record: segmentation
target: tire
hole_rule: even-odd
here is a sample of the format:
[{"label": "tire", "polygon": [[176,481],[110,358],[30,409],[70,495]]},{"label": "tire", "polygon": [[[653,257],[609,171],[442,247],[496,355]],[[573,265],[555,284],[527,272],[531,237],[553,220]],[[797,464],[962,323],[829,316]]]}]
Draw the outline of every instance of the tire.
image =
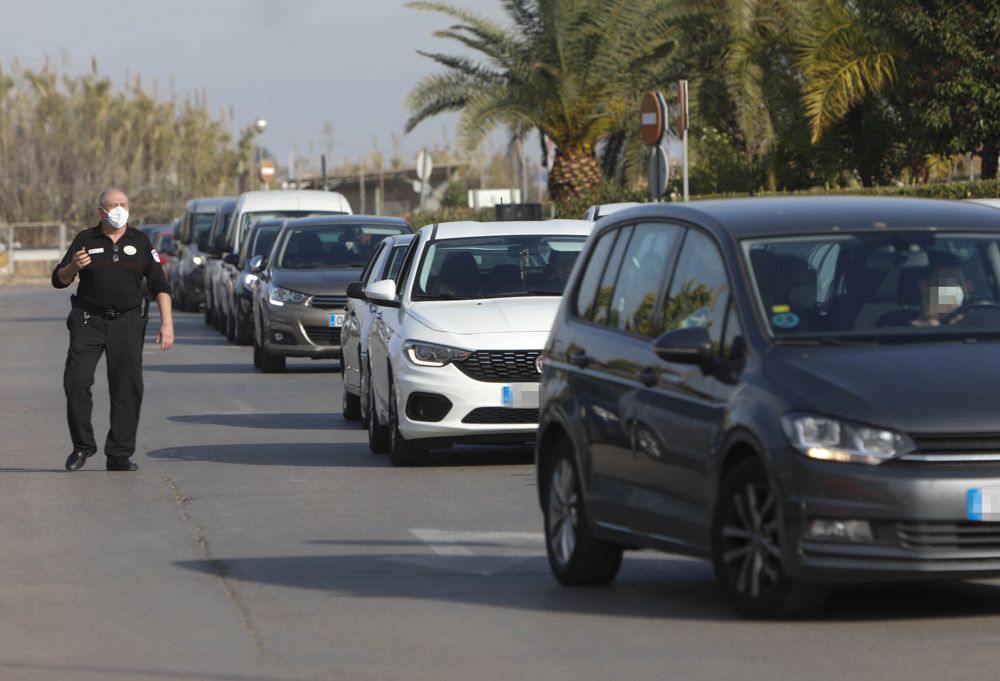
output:
[{"label": "tire", "polygon": [[371,387],[369,387],[369,401],[370,407],[368,423],[368,433],[369,447],[372,452],[376,454],[386,454],[389,450],[389,431],[387,427],[379,423],[377,411]]},{"label": "tire", "polygon": [[760,458],[750,458],[738,464],[723,481],[711,528],[712,558],[716,577],[727,600],[738,613],[748,618],[783,618],[808,615],[820,609],[827,595],[828,586],[795,579],[786,574],[781,558],[780,503]]},{"label": "tire", "polygon": [[253,363],[255,368],[259,369],[263,369],[262,354],[262,348],[256,343],[256,339],[254,339],[253,350]]},{"label": "tire", "polygon": [[541,482],[544,486],[543,503],[546,549],[551,570],[558,581],[566,586],[602,586],[612,583],[620,568],[623,555],[623,546],[599,539],[592,534],[585,507],[571,441],[565,438],[555,446],[553,459],[543,469]]},{"label": "tire", "polygon": [[361,402],[360,397],[350,393],[346,385],[344,363],[341,359],[342,391],[342,410],[343,418],[348,421],[361,421]]},{"label": "tire", "polygon": [[260,354],[261,368],[264,373],[281,373],[285,371],[286,367],[286,357],[282,355],[272,354],[264,347],[260,347]]},{"label": "tire", "polygon": [[226,323],[226,328],[225,332],[226,338],[230,343],[236,343],[236,327],[237,321],[234,314],[233,316],[227,317]]},{"label": "tire", "polygon": [[390,461],[393,466],[401,467],[422,466],[428,463],[430,451],[426,448],[419,446],[419,441],[406,440],[399,431],[398,424],[398,412],[395,386],[390,382],[389,422],[388,426],[389,436],[389,449]]},{"label": "tire", "polygon": [[214,322],[213,317],[214,312],[209,300],[207,298],[206,301],[204,311],[204,323],[208,326],[212,327]]},{"label": "tire", "polygon": [[366,364],[360,364],[359,396],[361,419],[365,427],[367,427],[371,408],[368,373],[366,370]]},{"label": "tire", "polygon": [[225,329],[226,321],[224,313],[220,310],[217,310],[214,316],[213,323],[213,327],[221,333],[225,334]]}]

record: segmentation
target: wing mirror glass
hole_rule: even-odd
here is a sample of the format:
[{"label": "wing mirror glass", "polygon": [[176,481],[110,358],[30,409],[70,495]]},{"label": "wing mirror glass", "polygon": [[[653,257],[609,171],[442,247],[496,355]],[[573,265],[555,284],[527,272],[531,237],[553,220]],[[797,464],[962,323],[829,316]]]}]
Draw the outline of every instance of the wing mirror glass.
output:
[{"label": "wing mirror glass", "polygon": [[[249,261],[249,269],[251,273],[258,274],[263,271],[266,266],[266,258],[262,255],[256,255]],[[227,254],[226,258],[228,258]]]}]

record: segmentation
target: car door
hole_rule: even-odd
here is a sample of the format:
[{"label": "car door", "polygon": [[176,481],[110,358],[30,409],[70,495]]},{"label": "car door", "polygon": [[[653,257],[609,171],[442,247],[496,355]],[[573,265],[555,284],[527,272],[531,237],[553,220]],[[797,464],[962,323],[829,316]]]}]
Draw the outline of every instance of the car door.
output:
[{"label": "car door", "polygon": [[561,358],[567,369],[567,382],[574,399],[573,411],[578,414],[582,440],[579,444],[582,468],[581,474],[587,485],[588,507],[596,523],[618,527],[626,523],[630,509],[634,504],[634,489],[631,482],[634,475],[634,461],[628,456],[621,456],[626,435],[617,419],[615,404],[620,396],[620,386],[608,374],[608,367],[615,355],[616,334],[607,326],[608,305],[632,231],[632,225],[607,230],[597,238],[591,250],[574,297],[568,328],[572,330]]},{"label": "car door", "polygon": [[649,340],[634,349],[634,357],[642,364],[643,384],[620,417],[627,422],[640,485],[636,517],[644,533],[703,549],[707,548],[710,524],[709,501],[709,462],[723,432],[727,405],[734,383],[734,371],[738,371],[742,333],[737,313],[731,299],[730,281],[720,249],[709,235],[696,228],[688,228],[656,323],[656,333],[694,327],[707,329],[717,356],[711,367],[665,362],[657,357]]},{"label": "car door", "polygon": [[[343,374],[345,384],[356,389],[360,384],[361,338],[362,328],[365,324],[369,315],[370,303],[364,300],[348,298],[345,313],[345,320],[341,335]],[[377,246],[361,275],[360,281],[366,286],[373,278],[381,273],[390,247],[388,243],[392,239],[385,239]]]}]

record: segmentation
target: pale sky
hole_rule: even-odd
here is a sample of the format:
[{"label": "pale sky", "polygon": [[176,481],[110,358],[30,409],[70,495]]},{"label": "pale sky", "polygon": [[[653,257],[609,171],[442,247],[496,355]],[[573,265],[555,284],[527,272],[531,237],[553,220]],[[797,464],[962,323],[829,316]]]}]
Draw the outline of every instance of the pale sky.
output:
[{"label": "pale sky", "polygon": [[[384,155],[392,154],[390,132],[400,136],[407,159],[423,146],[454,138],[456,115],[441,116],[421,124],[414,132],[403,138],[406,94],[419,79],[443,69],[415,50],[460,53],[458,44],[432,37],[432,32],[453,23],[444,15],[406,8],[404,0],[135,0],[128,2],[105,0],[0,0],[0,63],[6,71],[16,58],[24,67],[38,67],[47,59],[60,66],[66,57],[72,74],[89,70],[92,56],[97,59],[100,73],[119,85],[129,73],[157,83],[161,94],[173,87],[180,96],[204,90],[213,113],[232,107],[234,127],[242,127],[261,116],[269,122],[261,141],[284,166],[292,150],[317,158],[327,147],[326,123],[333,127],[333,164],[370,154],[376,136]],[[455,4],[493,18],[503,18],[498,0],[454,0]]]}]

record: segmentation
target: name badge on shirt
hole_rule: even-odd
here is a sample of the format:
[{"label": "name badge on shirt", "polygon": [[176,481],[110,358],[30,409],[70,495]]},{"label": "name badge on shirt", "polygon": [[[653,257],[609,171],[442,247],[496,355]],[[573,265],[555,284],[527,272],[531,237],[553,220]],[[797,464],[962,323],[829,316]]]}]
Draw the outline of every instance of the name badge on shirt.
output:
[{"label": "name badge on shirt", "polygon": [[99,254],[104,252],[104,248],[102,247],[98,247],[100,248],[93,248],[88,250],[88,254],[91,255]]}]

